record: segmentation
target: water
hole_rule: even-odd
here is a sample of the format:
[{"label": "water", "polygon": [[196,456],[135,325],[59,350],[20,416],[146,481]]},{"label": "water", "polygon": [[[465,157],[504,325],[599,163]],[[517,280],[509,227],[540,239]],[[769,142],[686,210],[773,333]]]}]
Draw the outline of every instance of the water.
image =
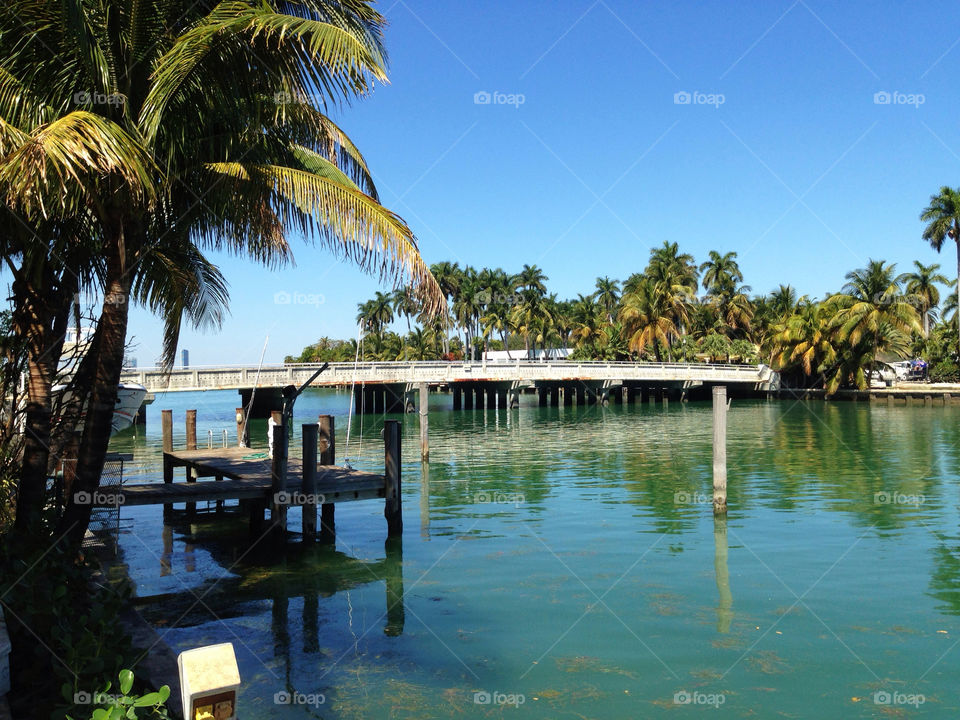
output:
[{"label": "water", "polygon": [[[403,548],[385,548],[386,525],[379,500],[337,505],[337,548],[249,545],[244,518],[196,520],[164,529],[159,508],[124,509],[121,548],[146,616],[176,651],[219,641],[235,644],[243,680],[240,707],[243,718],[644,718],[710,711],[710,717],[957,717],[960,662],[960,543],[957,498],[960,427],[957,408],[893,407],[847,403],[734,401],[729,417],[729,520],[715,523],[711,509],[710,405],[538,408],[532,396],[519,411],[450,411],[450,396],[431,396],[429,467],[421,467],[416,415],[403,418]],[[117,436],[112,449],[136,453],[126,481],[159,480],[160,408],[173,408],[181,448],[184,409],[197,408],[199,445],[205,446],[208,429],[234,428],[235,391],[161,395],[149,409],[147,433]],[[298,401],[296,426],[326,412],[337,415],[338,463],[348,451],[356,467],[382,471],[381,418],[363,417],[354,419],[350,448],[346,447],[347,394],[311,390]],[[265,445],[265,423],[252,426],[253,442]],[[290,530],[299,530],[299,510],[292,510]]]}]

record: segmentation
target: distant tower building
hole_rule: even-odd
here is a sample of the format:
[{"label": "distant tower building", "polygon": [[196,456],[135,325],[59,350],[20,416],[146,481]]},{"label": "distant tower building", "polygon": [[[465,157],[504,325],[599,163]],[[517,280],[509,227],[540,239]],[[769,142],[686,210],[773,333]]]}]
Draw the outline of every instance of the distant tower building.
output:
[{"label": "distant tower building", "polygon": [[189,351],[186,349],[182,349],[182,368],[189,368]]}]

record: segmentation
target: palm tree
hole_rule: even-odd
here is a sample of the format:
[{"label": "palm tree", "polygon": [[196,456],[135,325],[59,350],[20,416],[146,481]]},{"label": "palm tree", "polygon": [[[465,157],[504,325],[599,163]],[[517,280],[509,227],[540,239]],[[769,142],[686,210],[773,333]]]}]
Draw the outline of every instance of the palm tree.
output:
[{"label": "palm tree", "polygon": [[[867,267],[852,271],[846,275],[847,283],[840,294],[835,295],[828,301],[838,307],[833,323],[837,340],[848,345],[840,360],[846,377],[854,376],[858,386],[864,386],[863,367],[874,365],[880,352],[890,352],[903,356],[908,349],[910,333],[920,329],[919,316],[915,307],[902,295],[895,271],[895,265],[869,259]],[[833,383],[834,388],[843,379],[838,376]]]},{"label": "palm tree", "polygon": [[549,279],[537,265],[529,265],[525,264],[522,270],[517,276],[517,286],[538,292],[542,296],[546,294],[546,283]]},{"label": "palm tree", "polygon": [[774,328],[771,364],[779,372],[787,372],[793,367],[799,367],[805,376],[811,377],[818,372],[825,383],[825,372],[836,362],[837,352],[833,339],[834,335],[832,330],[833,310],[825,303],[812,303],[804,300],[797,306],[797,312],[786,317]]},{"label": "palm tree", "polygon": [[743,279],[742,273],[736,261],[737,253],[732,251],[722,255],[716,251],[710,251],[708,260],[700,265],[699,269],[702,274],[702,283],[705,290],[710,291],[718,287],[726,287],[742,283]]},{"label": "palm tree", "polygon": [[[386,75],[382,36],[383,18],[364,1],[307,0],[274,6],[248,0],[220,4],[179,0],[163,3],[118,2],[109,14],[96,4],[17,0],[0,9],[0,33],[3,37],[0,112],[3,147],[0,176],[8,206],[32,220],[47,212],[88,223],[97,242],[95,265],[104,300],[91,355],[93,381],[74,489],[95,491],[105,456],[125,342],[130,300],[139,300],[164,317],[165,360],[172,360],[188,296],[174,293],[181,281],[162,257],[166,253],[198,259],[198,271],[215,281],[215,268],[202,261],[198,248],[223,248],[274,266],[290,259],[289,236],[301,234],[385,277],[406,277],[426,304],[440,310],[441,292],[418,254],[414,236],[401,219],[380,205],[363,158],[346,136],[322,111],[325,105],[365,94]],[[76,544],[87,526],[90,507],[69,503],[59,527]],[[215,310],[219,294],[213,285],[198,301]],[[324,99],[302,103],[320,89]]]},{"label": "palm tree", "polygon": [[918,261],[914,261],[915,270],[901,275],[898,281],[904,284],[906,292],[916,300],[921,315],[923,326],[923,338],[929,337],[929,324],[931,317],[940,301],[940,294],[937,284],[948,284],[949,280],[942,274],[938,272],[940,264],[933,264],[926,266]]},{"label": "palm tree", "polygon": [[929,206],[923,210],[920,216],[921,221],[927,223],[922,235],[939,254],[948,237],[955,242],[957,250],[957,269],[958,275],[956,287],[960,295],[960,188],[954,190],[948,186],[941,186],[939,194],[931,196]]},{"label": "palm tree", "polygon": [[669,347],[671,338],[679,333],[674,320],[674,314],[668,297],[659,291],[655,283],[649,279],[645,282],[638,284],[633,291],[623,296],[618,319],[623,325],[624,333],[627,338],[629,350],[641,357],[648,347],[652,349],[658,362],[662,360],[660,346]]},{"label": "palm tree", "polygon": [[607,314],[608,321],[612,323],[616,309],[620,299],[620,293],[619,282],[610,278],[605,276],[596,278],[596,290],[595,297],[597,301]]}]

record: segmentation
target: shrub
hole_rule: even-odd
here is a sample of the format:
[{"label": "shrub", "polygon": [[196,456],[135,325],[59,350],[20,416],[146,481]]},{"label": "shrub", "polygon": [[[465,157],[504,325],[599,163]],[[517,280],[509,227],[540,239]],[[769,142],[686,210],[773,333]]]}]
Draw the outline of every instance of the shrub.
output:
[{"label": "shrub", "polygon": [[957,363],[950,359],[943,359],[932,367],[930,371],[930,377],[933,382],[960,382],[960,368]]}]

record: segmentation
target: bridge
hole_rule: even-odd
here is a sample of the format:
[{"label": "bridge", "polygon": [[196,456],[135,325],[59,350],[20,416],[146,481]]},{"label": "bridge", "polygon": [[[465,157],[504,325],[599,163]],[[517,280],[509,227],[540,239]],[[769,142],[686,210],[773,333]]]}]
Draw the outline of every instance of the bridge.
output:
[{"label": "bridge", "polygon": [[[424,388],[452,392],[454,409],[517,406],[521,392],[539,392],[541,405],[558,405],[562,394],[564,404],[608,403],[611,397],[618,402],[657,397],[686,399],[689,394],[706,396],[713,385],[726,385],[732,394],[749,395],[779,390],[779,375],[766,365],[747,365],[688,363],[537,361],[518,360],[510,362],[392,362],[332,363],[312,384],[319,387],[352,387],[357,412],[403,412],[413,409],[415,392]],[[254,398],[253,416],[264,416],[279,408],[280,390],[283,386],[304,384],[322,365],[289,363],[281,365],[192,367],[165,371],[156,367],[124,371],[120,381],[143,384],[151,393],[234,389],[239,390],[245,407]]]}]

